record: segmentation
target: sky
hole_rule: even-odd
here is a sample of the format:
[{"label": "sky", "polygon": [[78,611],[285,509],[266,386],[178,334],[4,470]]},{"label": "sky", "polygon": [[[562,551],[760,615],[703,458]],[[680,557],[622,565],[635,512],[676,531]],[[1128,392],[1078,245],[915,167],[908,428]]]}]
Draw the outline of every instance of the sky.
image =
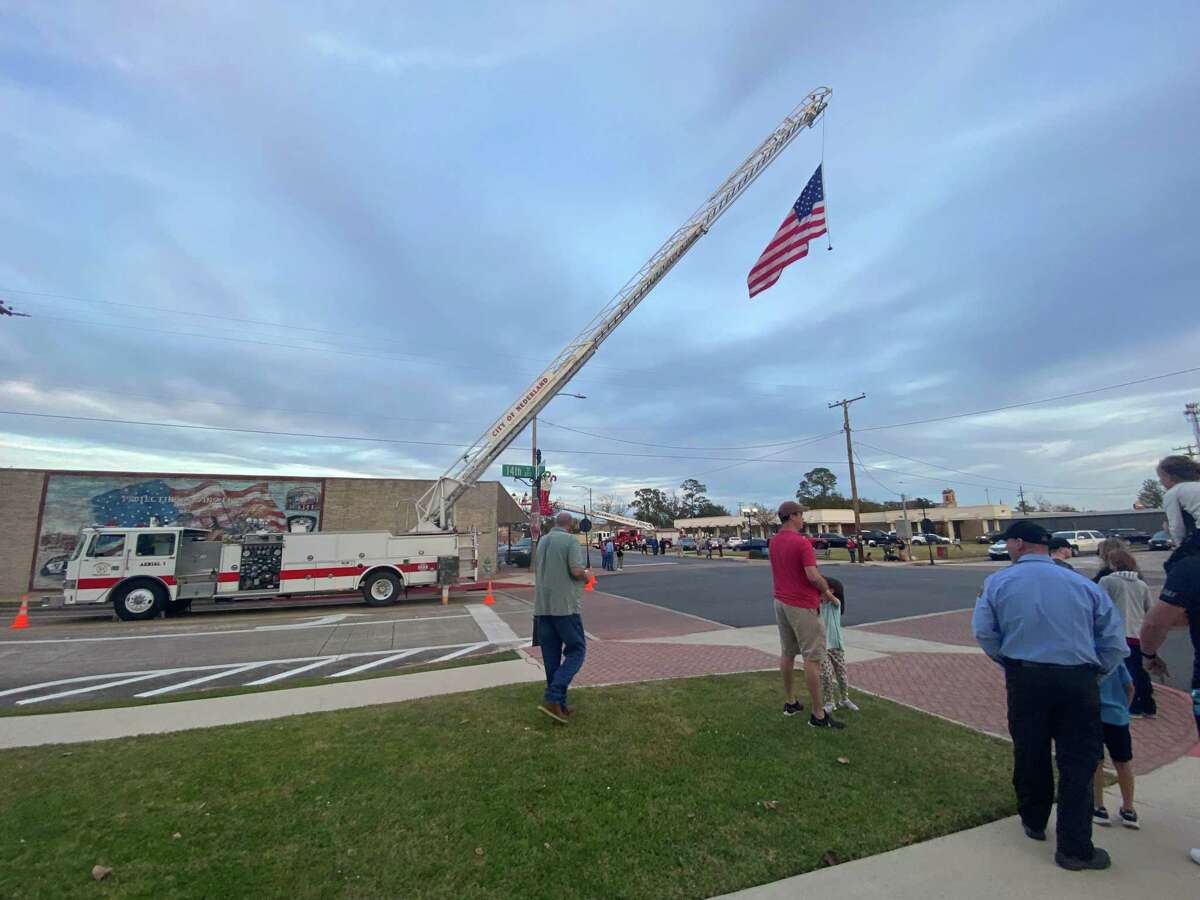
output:
[{"label": "sky", "polygon": [[[959,504],[1038,498],[1094,509],[1128,508],[1159,457],[1193,440],[1183,404],[1200,399],[1197,307],[1200,174],[1196,3],[1164,2],[1136,8],[1079,3],[634,3],[0,3],[0,300],[31,318],[0,317],[0,466],[112,471],[435,478],[449,468],[646,260],[814,87],[833,89],[824,123],[800,135],[608,340],[568,387],[543,410],[537,434],[559,498],[575,501],[699,479],[729,508],[790,498],[807,469],[826,465],[849,490],[839,399],[867,394],[851,406],[862,495],[879,501],[955,489]],[[748,300],[745,276],[822,159],[830,231],[768,291]],[[499,461],[529,462],[528,432]]]}]

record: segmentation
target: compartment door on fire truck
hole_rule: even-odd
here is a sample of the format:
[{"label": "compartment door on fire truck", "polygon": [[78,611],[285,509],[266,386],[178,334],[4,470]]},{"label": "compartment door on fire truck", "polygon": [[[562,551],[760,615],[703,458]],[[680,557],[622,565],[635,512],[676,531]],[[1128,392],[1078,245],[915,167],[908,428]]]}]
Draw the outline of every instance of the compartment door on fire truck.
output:
[{"label": "compartment door on fire truck", "polygon": [[80,565],[80,589],[111,587],[126,573],[126,533],[102,533],[93,536],[85,556]]}]

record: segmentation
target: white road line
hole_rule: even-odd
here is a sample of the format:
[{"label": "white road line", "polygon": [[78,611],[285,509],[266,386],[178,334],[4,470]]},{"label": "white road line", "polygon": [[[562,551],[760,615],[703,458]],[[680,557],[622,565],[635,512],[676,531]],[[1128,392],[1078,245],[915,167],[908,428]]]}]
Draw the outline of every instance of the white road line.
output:
[{"label": "white road line", "polygon": [[427,662],[432,663],[436,663],[450,660],[466,654],[475,650],[488,646],[488,642],[481,642],[476,644],[470,645]]},{"label": "white road line", "polygon": [[161,670],[121,679],[55,693],[38,697],[28,698],[18,701],[16,705],[26,705],[101,690],[168,675],[175,674],[177,670]]},{"label": "white road line", "polygon": [[866,622],[859,622],[847,627],[859,627],[869,625],[910,621],[941,616],[953,613],[974,610],[973,606],[953,609],[935,612],[900,617],[879,619],[873,620]]},{"label": "white road line", "polygon": [[[217,636],[243,634],[257,634],[261,636],[265,628],[261,626],[255,628],[202,632],[185,632],[161,634],[145,634],[99,637],[39,639],[0,641],[0,646],[9,646],[18,647],[23,645],[146,640]],[[467,613],[421,617],[381,619],[367,621],[315,624],[305,627],[310,628],[336,628],[369,626],[405,622],[436,621],[470,617]]]},{"label": "white road line", "polygon": [[104,679],[153,674],[161,672],[171,674],[188,671],[210,670],[220,668],[227,668],[229,664],[211,666],[193,667],[179,669],[145,670],[138,672],[117,672],[67,678],[21,686],[0,691],[0,697],[68,684],[77,684],[90,681],[99,681]]},{"label": "white road line", "polygon": [[515,643],[521,640],[515,632],[491,607],[480,604],[473,604],[466,607],[484,635],[490,643],[498,644]]},{"label": "white road line", "polygon": [[252,669],[261,667],[267,663],[256,662],[213,673],[179,683],[158,688],[135,694],[136,698],[148,698],[215,680],[229,676],[233,676]]},{"label": "white road line", "polygon": [[[138,676],[152,677],[157,674],[175,674],[191,672],[209,672],[219,670],[227,670],[239,664],[235,663],[214,664],[128,672],[107,673],[72,677],[14,687],[0,691],[0,697],[70,684],[79,684],[91,681]],[[328,656],[317,657],[316,656],[255,661],[254,665],[285,665],[295,663],[303,663],[328,659]],[[347,659],[390,654],[395,650],[384,651],[361,651],[339,655],[336,659]],[[418,650],[442,650],[459,648],[462,644],[449,644],[424,647]]]},{"label": "white road line", "polygon": [[328,675],[329,678],[337,678],[358,673],[381,665],[408,657],[420,652],[427,648],[413,648],[396,654],[372,661],[341,671]]},{"label": "white road line", "polygon": [[257,686],[269,684],[342,659],[344,657],[338,656],[332,656],[317,660],[306,665],[291,669],[246,683],[246,687],[253,686]]}]

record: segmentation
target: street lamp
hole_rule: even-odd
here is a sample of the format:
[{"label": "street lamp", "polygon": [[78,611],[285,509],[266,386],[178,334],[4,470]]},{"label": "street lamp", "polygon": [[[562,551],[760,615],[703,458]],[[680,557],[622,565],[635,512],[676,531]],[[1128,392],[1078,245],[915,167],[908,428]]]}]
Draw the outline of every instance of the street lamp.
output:
[{"label": "street lamp", "polygon": [[752,526],[753,516],[756,510],[750,509],[744,509],[743,514],[746,520],[747,526],[747,539],[752,538]]}]

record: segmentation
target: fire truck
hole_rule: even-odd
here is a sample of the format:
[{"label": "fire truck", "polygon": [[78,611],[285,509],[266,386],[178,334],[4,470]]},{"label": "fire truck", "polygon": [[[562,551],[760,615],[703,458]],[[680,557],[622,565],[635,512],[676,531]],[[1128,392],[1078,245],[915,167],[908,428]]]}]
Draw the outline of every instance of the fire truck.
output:
[{"label": "fire truck", "polygon": [[64,592],[66,605],[109,603],[123,620],[144,620],[185,609],[195,600],[239,600],[359,592],[371,606],[386,606],[399,600],[410,587],[477,579],[478,542],[476,533],[433,532],[398,535],[380,532],[254,533],[235,541],[213,540],[207,531],[186,527],[153,526],[130,528],[103,527],[83,528],[67,566]]},{"label": "fire truck", "polygon": [[[416,502],[415,528],[403,536],[382,532],[256,533],[230,542],[214,540],[207,531],[167,525],[130,528],[85,528],[67,565],[64,598],[66,605],[110,603],[122,619],[149,619],[200,598],[231,599],[359,592],[373,606],[393,603],[412,585],[439,584],[445,601],[450,583],[479,576],[477,535],[460,533],[454,528],[454,506],[522,432],[586,364],[601,345],[801,131],[813,127],[826,109],[832,91],[824,86],[811,92],[696,210],[689,219],[672,234],[548,366]],[[648,534],[649,523],[616,519]]]}]

